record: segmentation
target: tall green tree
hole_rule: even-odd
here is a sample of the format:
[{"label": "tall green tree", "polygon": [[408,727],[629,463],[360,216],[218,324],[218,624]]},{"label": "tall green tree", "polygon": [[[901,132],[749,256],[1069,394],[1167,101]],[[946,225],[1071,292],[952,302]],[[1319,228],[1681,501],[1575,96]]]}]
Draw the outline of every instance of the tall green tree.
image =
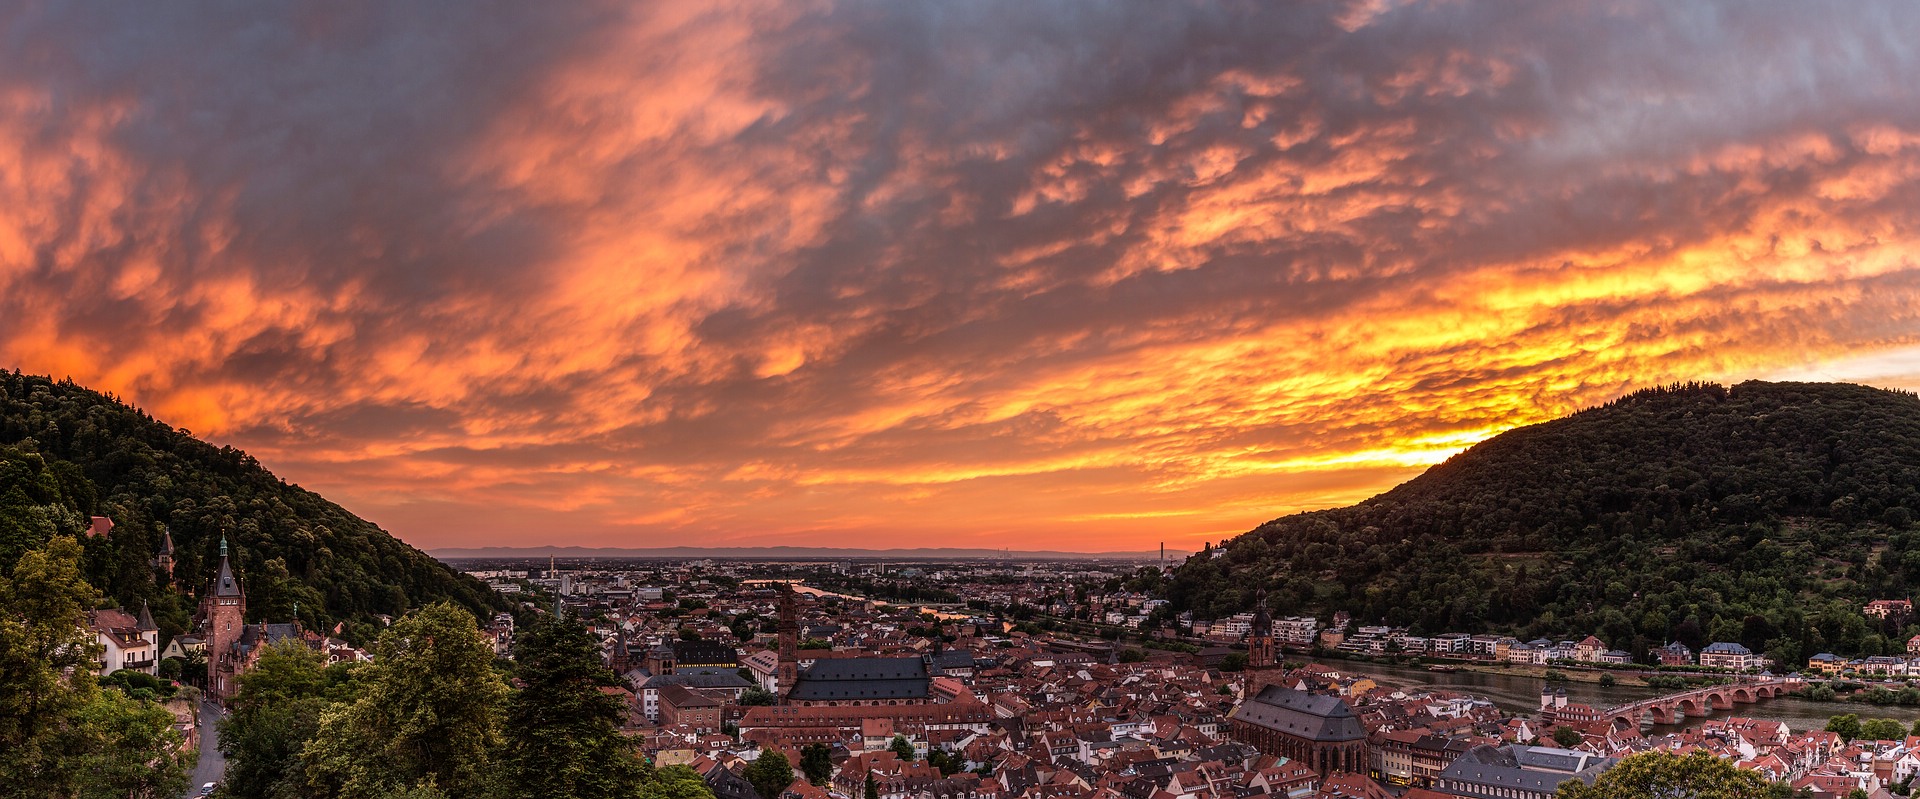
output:
[{"label": "tall green tree", "polygon": [[300,641],[285,640],[265,648],[253,668],[238,678],[232,711],[219,722],[221,749],[228,759],[225,794],[243,799],[293,798],[306,796],[306,783],[300,762],[306,743],[318,730],[320,717],[327,708],[325,657]]},{"label": "tall green tree", "polygon": [[85,610],[98,602],[99,595],[82,576],[83,547],[71,537],[59,536],[21,554],[8,575],[0,575],[0,775],[0,797],[155,797],[176,795],[184,790],[193,755],[181,751],[182,738],[173,728],[173,715],[156,704],[100,689],[92,671],[100,649],[85,627]]},{"label": "tall green tree", "polygon": [[960,755],[948,753],[938,748],[931,748],[927,756],[927,762],[939,769],[944,776],[950,776],[964,769],[964,761]]},{"label": "tall green tree", "polygon": [[641,799],[714,799],[714,794],[697,772],[684,765],[675,765],[657,770],[642,787],[640,793]]},{"label": "tall green tree", "polygon": [[59,536],[41,548],[24,551],[9,577],[0,573],[0,635],[0,773],[18,776],[22,779],[0,781],[0,790],[47,777],[57,753],[46,751],[50,733],[91,699],[91,668],[100,647],[86,632],[84,611],[98,602],[98,595],[80,576],[81,549],[75,539]]},{"label": "tall green tree", "polygon": [[397,622],[380,636],[373,648],[374,662],[362,667],[356,700],[332,707],[322,715],[318,732],[305,748],[309,786],[325,795],[384,795],[425,785],[444,793],[448,799],[475,799],[482,796],[495,773],[492,756],[501,742],[501,715],[507,687],[493,670],[494,651],[480,638],[474,617],[452,603],[435,603]]},{"label": "tall green tree", "polygon": [[897,755],[902,762],[913,762],[916,756],[915,747],[904,735],[896,734],[889,745],[889,749]]},{"label": "tall green tree", "polygon": [[770,748],[762,752],[745,770],[744,776],[762,799],[777,799],[794,780],[794,774],[786,755]]},{"label": "tall green tree", "polygon": [[1906,726],[1893,719],[1877,718],[1864,720],[1860,722],[1859,738],[1866,740],[1900,740],[1904,738],[1907,730]]},{"label": "tall green tree", "polygon": [[1732,762],[1698,751],[1684,757],[1664,752],[1650,752],[1630,756],[1601,774],[1591,786],[1579,780],[1567,780],[1556,790],[1556,799],[1668,799],[1684,796],[1693,799],[1789,799],[1794,793],[1786,783],[1771,783],[1758,773],[1737,768]]},{"label": "tall green tree", "polygon": [[1564,748],[1569,748],[1579,744],[1583,741],[1583,737],[1579,731],[1567,726],[1557,726],[1552,730],[1551,738],[1555,743]]},{"label": "tall green tree", "polygon": [[515,674],[522,686],[507,699],[501,783],[507,794],[518,799],[594,799],[637,796],[645,776],[644,764],[619,732],[625,707],[619,698],[600,689],[620,685],[620,680],[600,662],[598,641],[578,620],[548,618],[522,628],[515,645]]},{"label": "tall green tree", "polygon": [[1843,740],[1851,741],[1862,736],[1862,726],[1857,714],[1841,714],[1831,716],[1824,728],[1825,731],[1838,734]]},{"label": "tall green tree", "polygon": [[155,702],[132,699],[116,690],[97,691],[55,738],[69,792],[51,792],[41,795],[81,797],[85,799],[171,799],[186,791],[192,758],[179,751],[185,740],[174,728],[173,714]]},{"label": "tall green tree", "polygon": [[801,770],[809,782],[817,786],[826,785],[832,774],[831,748],[825,744],[815,743],[806,745],[801,751]]}]

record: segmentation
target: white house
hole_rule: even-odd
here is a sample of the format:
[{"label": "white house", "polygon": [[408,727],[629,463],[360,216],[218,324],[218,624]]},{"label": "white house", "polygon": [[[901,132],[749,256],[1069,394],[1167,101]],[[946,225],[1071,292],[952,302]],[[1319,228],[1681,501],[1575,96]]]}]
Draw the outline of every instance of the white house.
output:
[{"label": "white house", "polygon": [[130,669],[151,675],[156,674],[159,657],[158,632],[147,607],[144,603],[141,612],[137,618],[118,608],[90,611],[87,615],[89,628],[103,648],[98,675],[105,676],[122,669]]},{"label": "white house", "polygon": [[1758,668],[1760,658],[1746,647],[1738,643],[1716,642],[1708,645],[1699,653],[1699,666],[1721,668],[1742,671]]}]

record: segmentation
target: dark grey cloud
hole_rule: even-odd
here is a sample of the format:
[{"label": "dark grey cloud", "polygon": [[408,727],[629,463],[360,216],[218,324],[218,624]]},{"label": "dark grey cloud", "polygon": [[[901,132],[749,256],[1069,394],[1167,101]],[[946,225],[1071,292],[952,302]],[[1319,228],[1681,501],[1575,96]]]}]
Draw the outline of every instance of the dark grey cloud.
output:
[{"label": "dark grey cloud", "polygon": [[[76,375],[241,446],[432,535],[545,511],[581,524],[732,535],[875,527],[977,508],[975,480],[1028,493],[1029,530],[1105,514],[1172,514],[1197,535],[1266,503],[1345,497],[1486,431],[1585,405],[1644,382],[1755,373],[1914,344],[1920,109],[1912,86],[1920,8],[1909,3],[857,2],[725,6],[470,3],[28,4],[0,12],[0,346],[20,368]],[[978,517],[983,529],[1013,529],[997,508]],[[514,513],[478,510],[507,496]]]}]

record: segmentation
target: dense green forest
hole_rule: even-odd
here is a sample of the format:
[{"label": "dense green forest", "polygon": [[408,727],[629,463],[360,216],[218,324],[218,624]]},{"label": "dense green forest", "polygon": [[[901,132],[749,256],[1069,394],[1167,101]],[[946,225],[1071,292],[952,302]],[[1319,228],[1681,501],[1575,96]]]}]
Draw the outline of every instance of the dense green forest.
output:
[{"label": "dense green forest", "polygon": [[[164,637],[182,632],[217,560],[220,538],[227,537],[248,598],[248,620],[290,621],[296,610],[309,629],[329,629],[343,621],[349,640],[368,641],[378,627],[373,614],[395,616],[436,601],[451,600],[479,615],[504,607],[503,600],[479,582],[459,574],[318,495],[278,479],[241,450],[207,444],[107,395],[43,377],[0,372],[0,575],[7,573],[22,554],[61,534],[74,535],[85,544],[85,578],[111,601],[131,608],[148,599]],[[152,565],[165,525],[176,547],[177,590],[166,589]],[[116,523],[109,536],[89,538],[84,534],[91,514],[109,517]]]},{"label": "dense green forest", "polygon": [[1846,655],[1900,652],[1916,629],[1911,620],[1877,621],[1862,615],[1862,604],[1874,598],[1910,598],[1920,583],[1920,536],[1913,524],[1920,507],[1920,397],[1855,385],[1747,382],[1732,387],[1695,383],[1642,391],[1562,419],[1504,433],[1467,450],[1412,480],[1356,506],[1285,516],[1192,557],[1177,570],[1167,588],[1174,605],[1208,619],[1250,608],[1264,586],[1275,614],[1321,615],[1347,609],[1359,622],[1406,625],[1418,632],[1510,632],[1522,637],[1576,638],[1591,633],[1637,657],[1671,639],[1696,647],[1714,640],[1737,641],[1791,665],[1824,650]]}]

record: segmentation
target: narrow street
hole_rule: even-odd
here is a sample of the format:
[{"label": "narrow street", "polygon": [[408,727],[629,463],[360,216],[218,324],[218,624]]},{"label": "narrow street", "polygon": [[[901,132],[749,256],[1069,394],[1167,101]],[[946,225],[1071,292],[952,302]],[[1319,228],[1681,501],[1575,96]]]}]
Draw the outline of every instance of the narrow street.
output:
[{"label": "narrow street", "polygon": [[200,708],[198,730],[200,745],[199,759],[192,773],[190,782],[184,797],[195,797],[202,786],[209,782],[217,782],[223,779],[226,765],[224,757],[220,751],[216,723],[222,714],[219,707],[211,701],[203,701]]}]

